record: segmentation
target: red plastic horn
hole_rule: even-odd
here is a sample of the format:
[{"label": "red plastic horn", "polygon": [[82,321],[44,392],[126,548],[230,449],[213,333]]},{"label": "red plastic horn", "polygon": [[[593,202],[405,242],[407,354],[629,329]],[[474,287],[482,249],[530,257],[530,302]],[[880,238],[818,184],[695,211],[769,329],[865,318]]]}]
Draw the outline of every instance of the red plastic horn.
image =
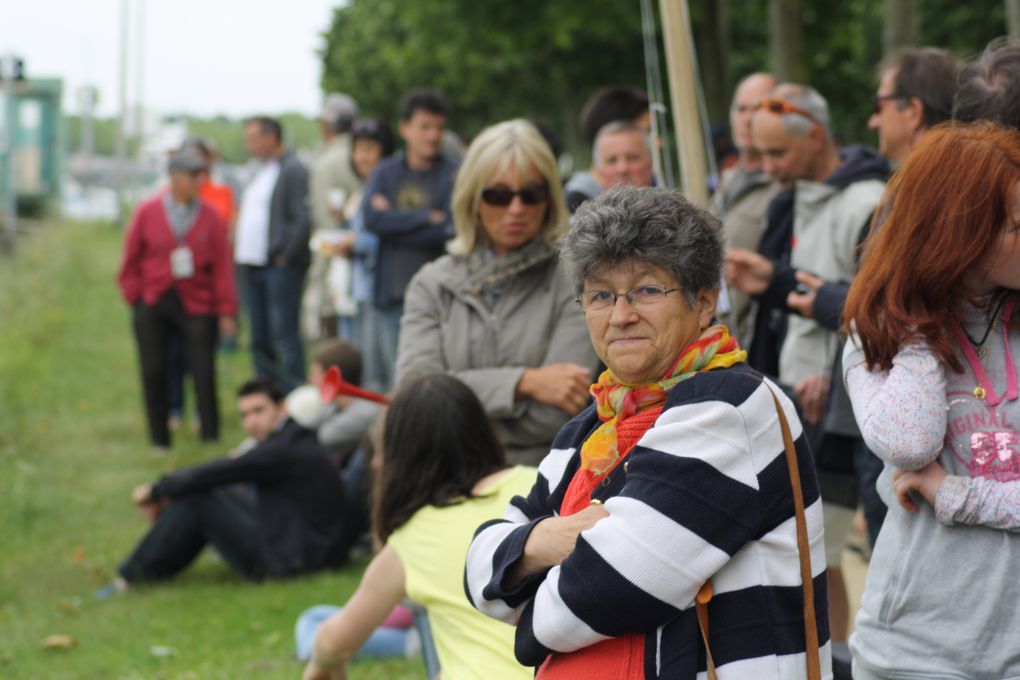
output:
[{"label": "red plastic horn", "polygon": [[340,369],[336,366],[331,366],[325,373],[320,390],[320,396],[324,402],[329,403],[342,395],[350,396],[389,405],[390,399],[383,395],[362,389],[345,381],[342,376]]}]

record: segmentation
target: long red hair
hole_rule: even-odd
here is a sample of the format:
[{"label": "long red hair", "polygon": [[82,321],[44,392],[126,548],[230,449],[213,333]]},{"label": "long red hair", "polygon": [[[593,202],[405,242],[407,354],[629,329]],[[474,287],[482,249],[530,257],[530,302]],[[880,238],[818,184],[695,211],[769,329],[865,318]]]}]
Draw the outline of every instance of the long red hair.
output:
[{"label": "long red hair", "polygon": [[[844,313],[846,331],[852,321],[859,338],[869,369],[890,369],[902,342],[923,338],[941,361],[957,371],[963,369],[945,330],[948,316],[958,312],[967,276],[980,269],[995,247],[1001,232],[1017,217],[1011,214],[1020,180],[1020,132],[989,123],[966,125],[949,123],[928,131],[890,182],[878,214],[884,218],[867,241],[860,269],[851,286]],[[1004,291],[1007,295],[1018,296],[1017,291]]]}]

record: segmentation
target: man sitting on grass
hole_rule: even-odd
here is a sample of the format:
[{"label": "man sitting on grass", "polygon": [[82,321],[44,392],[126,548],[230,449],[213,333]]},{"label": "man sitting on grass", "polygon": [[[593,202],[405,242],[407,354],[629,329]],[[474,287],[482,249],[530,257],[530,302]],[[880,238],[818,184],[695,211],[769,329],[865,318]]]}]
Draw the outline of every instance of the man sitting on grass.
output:
[{"label": "man sitting on grass", "polygon": [[99,593],[102,598],[138,583],[168,579],[189,565],[210,542],[233,569],[248,579],[280,578],[343,565],[347,555],[351,533],[343,528],[343,489],[338,472],[313,432],[302,427],[288,417],[281,390],[271,379],[260,378],[245,383],[237,394],[243,429],[258,443],[242,455],[225,457],[166,475],[154,484],[143,484],[134,490],[133,500],[153,522],[152,527],[118,571],[120,575]]}]

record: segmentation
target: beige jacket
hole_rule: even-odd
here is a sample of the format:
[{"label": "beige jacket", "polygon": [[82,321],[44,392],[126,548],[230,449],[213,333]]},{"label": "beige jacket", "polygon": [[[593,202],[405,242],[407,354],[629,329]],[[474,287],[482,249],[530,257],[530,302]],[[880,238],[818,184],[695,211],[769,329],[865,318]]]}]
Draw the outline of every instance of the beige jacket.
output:
[{"label": "beige jacket", "polygon": [[446,371],[463,381],[473,390],[490,416],[512,464],[536,464],[546,455],[554,436],[571,417],[560,409],[528,399],[515,401],[515,390],[524,369],[569,361],[596,369],[597,361],[583,317],[573,300],[573,291],[558,268],[552,251],[548,257],[522,272],[508,285],[491,313],[478,295],[467,290],[468,268],[464,258],[448,254],[422,267],[408,285],[401,324],[396,373],[397,384],[413,375],[434,371]]},{"label": "beige jacket", "polygon": [[[712,210],[722,221],[726,245],[730,248],[740,248],[757,251],[765,225],[765,216],[768,205],[779,188],[761,172],[748,173],[742,166],[736,165],[723,172],[720,185],[713,196]],[[752,297],[732,287],[726,287],[731,307],[729,312],[720,315],[722,321],[728,325],[731,333],[744,348],[749,347],[752,341],[756,306]]]}]

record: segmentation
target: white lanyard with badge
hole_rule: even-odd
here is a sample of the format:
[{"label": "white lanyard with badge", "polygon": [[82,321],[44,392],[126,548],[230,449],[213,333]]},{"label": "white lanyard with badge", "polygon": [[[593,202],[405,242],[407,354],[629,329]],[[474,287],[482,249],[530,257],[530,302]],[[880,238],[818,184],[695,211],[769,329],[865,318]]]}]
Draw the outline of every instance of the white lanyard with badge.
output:
[{"label": "white lanyard with badge", "polygon": [[182,243],[170,253],[171,274],[176,279],[184,279],[189,278],[194,275],[194,265],[193,254],[189,246]]},{"label": "white lanyard with badge", "polygon": [[[197,217],[197,209],[189,216],[188,223],[188,229],[184,230],[184,234],[178,237],[176,229],[173,229],[175,237],[177,238],[178,244],[170,253],[170,267],[173,278],[178,279],[184,279],[192,277],[195,272],[193,252],[184,240],[194,222]],[[171,213],[169,203],[167,212]]]}]

